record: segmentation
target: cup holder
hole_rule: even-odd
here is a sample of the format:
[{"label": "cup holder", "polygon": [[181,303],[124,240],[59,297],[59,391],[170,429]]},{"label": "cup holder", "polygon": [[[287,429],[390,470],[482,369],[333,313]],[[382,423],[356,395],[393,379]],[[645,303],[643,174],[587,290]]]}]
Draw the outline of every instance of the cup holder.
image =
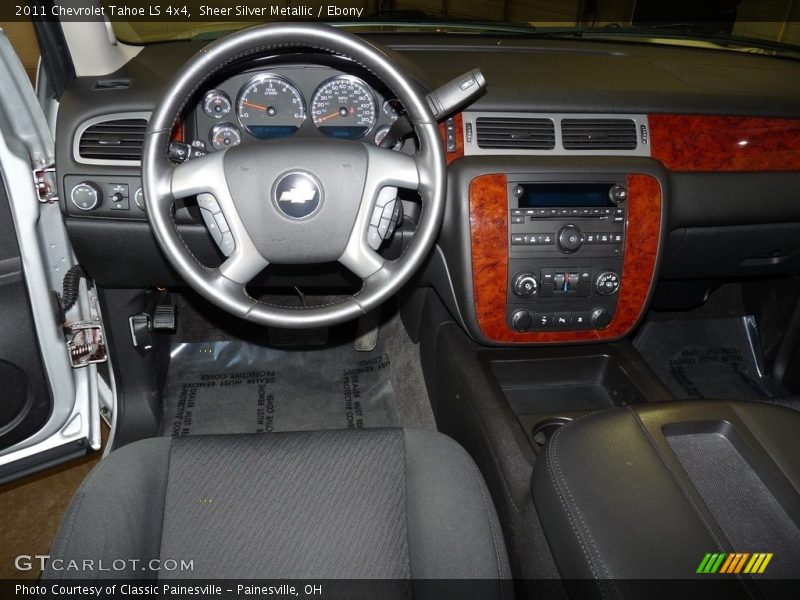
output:
[{"label": "cup holder", "polygon": [[541,421],[534,426],[532,430],[532,437],[535,444],[539,447],[543,447],[553,434],[561,427],[562,427],[568,423],[573,419],[566,417],[554,417]]}]

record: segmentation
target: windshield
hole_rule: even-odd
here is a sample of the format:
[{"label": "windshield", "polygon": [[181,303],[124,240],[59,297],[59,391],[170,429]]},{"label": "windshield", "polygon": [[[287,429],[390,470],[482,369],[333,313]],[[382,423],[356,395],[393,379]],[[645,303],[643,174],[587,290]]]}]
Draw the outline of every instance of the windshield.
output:
[{"label": "windshield", "polygon": [[253,0],[182,1],[173,6],[134,0],[124,4],[103,0],[102,4],[118,39],[126,43],[139,44],[186,39],[213,39],[231,31],[258,23],[285,21],[321,21],[359,32],[432,32],[455,35],[502,35],[506,36],[608,38],[641,42],[687,44],[736,50],[794,54],[800,47],[800,2],[765,2],[761,0],[514,0],[497,1],[465,0],[454,2],[447,0],[344,0],[329,2],[274,0],[270,3]]}]

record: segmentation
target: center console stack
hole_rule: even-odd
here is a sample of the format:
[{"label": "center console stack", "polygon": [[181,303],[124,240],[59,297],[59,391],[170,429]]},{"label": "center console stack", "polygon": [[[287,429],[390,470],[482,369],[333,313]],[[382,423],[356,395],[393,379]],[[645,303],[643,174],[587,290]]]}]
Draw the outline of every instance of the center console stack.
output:
[{"label": "center console stack", "polygon": [[508,279],[506,317],[509,327],[518,332],[599,329],[610,325],[617,308],[618,293],[622,283],[623,261],[625,253],[626,213],[628,194],[626,177],[620,173],[600,177],[592,175],[551,176],[517,175],[507,177],[507,197],[509,214]]}]

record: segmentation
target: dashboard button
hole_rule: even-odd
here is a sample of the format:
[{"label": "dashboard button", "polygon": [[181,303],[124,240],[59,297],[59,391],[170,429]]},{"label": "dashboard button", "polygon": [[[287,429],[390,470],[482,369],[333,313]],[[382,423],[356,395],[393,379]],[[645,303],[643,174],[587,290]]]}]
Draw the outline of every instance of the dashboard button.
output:
[{"label": "dashboard button", "polygon": [[582,328],[589,325],[590,318],[589,311],[583,312],[573,312],[571,316],[571,325],[574,327]]},{"label": "dashboard button", "polygon": [[102,194],[96,184],[89,182],[82,182],[72,188],[70,196],[72,203],[79,209],[83,211],[90,211],[98,207],[102,202]]},{"label": "dashboard button", "polygon": [[571,312],[555,312],[553,318],[553,326],[560,328],[566,328],[570,325],[571,321]]},{"label": "dashboard button", "polygon": [[534,314],[532,327],[535,329],[549,328],[552,327],[553,319],[553,313],[545,312],[538,312]]}]

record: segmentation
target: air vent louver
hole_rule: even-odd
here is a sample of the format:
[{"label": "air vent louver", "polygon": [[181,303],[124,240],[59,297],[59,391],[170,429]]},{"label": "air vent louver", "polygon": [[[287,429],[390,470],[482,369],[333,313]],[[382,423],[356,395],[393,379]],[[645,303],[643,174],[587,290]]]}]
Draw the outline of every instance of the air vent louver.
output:
[{"label": "air vent louver", "polygon": [[552,120],[544,118],[481,117],[476,120],[477,143],[480,148],[532,150],[550,150],[555,148],[555,128]]},{"label": "air vent louver", "polygon": [[562,119],[561,126],[563,147],[567,150],[635,150],[637,146],[637,131],[635,121],[627,119]]},{"label": "air vent louver", "polygon": [[88,127],[81,135],[78,151],[81,158],[96,160],[113,160],[140,161],[147,123],[146,119],[119,119],[99,122]]}]

